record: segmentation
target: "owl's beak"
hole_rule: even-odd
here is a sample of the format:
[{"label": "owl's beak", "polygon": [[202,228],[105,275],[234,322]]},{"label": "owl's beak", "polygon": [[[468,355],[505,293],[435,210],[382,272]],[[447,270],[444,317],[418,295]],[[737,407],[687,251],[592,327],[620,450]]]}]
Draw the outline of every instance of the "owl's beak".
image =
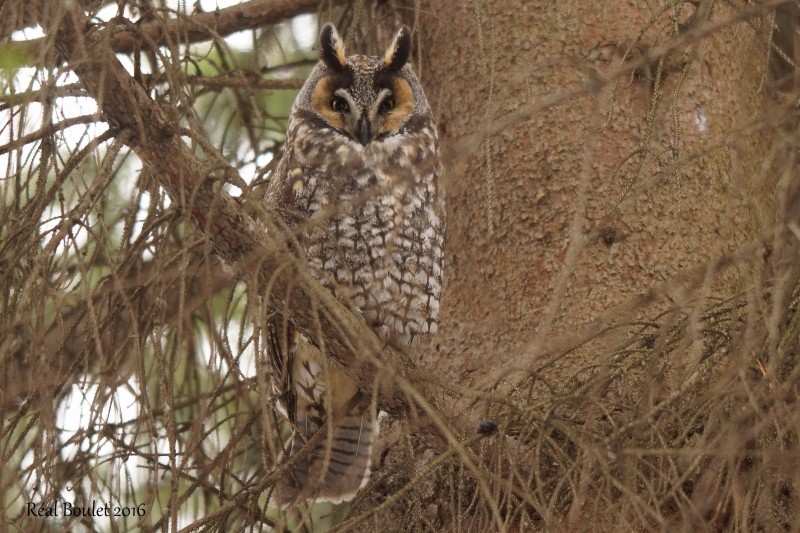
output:
[{"label": "owl's beak", "polygon": [[357,134],[358,139],[361,144],[365,146],[370,142],[371,138],[371,129],[368,117],[365,115],[360,118],[358,123]]}]

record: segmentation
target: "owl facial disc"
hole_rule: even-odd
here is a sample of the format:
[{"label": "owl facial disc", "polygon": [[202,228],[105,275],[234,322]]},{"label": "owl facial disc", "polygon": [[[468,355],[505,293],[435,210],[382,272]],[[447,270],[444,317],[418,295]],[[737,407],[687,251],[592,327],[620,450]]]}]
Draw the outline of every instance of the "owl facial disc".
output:
[{"label": "owl facial disc", "polygon": [[382,57],[375,57],[355,55],[347,57],[342,38],[332,24],[328,23],[323,28],[320,35],[320,61],[326,68],[317,82],[311,97],[311,107],[328,125],[363,146],[400,132],[414,112],[414,94],[408,81],[409,71],[405,68],[411,52],[411,32],[405,25],[398,31]]}]

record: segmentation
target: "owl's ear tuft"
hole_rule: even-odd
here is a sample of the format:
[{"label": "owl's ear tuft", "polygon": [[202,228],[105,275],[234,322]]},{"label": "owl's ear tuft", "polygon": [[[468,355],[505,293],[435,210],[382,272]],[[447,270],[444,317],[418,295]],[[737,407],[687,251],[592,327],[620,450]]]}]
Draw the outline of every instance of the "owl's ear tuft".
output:
[{"label": "owl's ear tuft", "polygon": [[406,26],[402,26],[398,31],[391,44],[386,51],[382,67],[383,70],[391,72],[397,72],[404,67],[410,56],[412,46],[411,33],[410,29]]},{"label": "owl's ear tuft", "polygon": [[326,23],[321,30],[320,39],[320,59],[330,68],[336,71],[340,71],[344,68],[346,61],[346,55],[344,42],[332,23]]}]

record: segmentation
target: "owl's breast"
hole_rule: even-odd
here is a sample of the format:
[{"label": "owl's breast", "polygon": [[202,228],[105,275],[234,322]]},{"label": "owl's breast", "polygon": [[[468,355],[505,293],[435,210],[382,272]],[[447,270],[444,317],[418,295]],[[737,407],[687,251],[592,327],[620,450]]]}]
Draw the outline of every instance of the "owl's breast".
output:
[{"label": "owl's breast", "polygon": [[386,145],[383,157],[376,151],[340,147],[334,149],[335,157],[318,166],[313,150],[304,151],[304,157],[297,161],[297,181],[294,186],[295,204],[306,217],[301,238],[313,274],[343,302],[359,309],[368,324],[376,330],[388,328],[390,335],[409,345],[420,334],[434,333],[437,327],[441,289],[443,250],[443,202],[437,191],[438,161],[427,166],[416,157],[409,159],[408,154],[420,155],[420,149],[411,150],[399,145]]}]

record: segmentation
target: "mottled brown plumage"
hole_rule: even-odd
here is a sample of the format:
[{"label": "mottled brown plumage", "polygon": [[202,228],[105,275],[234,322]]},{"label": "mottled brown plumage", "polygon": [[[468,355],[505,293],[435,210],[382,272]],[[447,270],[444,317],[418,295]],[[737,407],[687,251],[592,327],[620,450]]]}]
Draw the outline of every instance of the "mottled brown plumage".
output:
[{"label": "mottled brown plumage", "polygon": [[[436,127],[423,90],[407,61],[411,46],[409,29],[403,27],[382,57],[346,55],[342,40],[330,23],[322,29],[320,61],[301,90],[292,109],[283,157],[268,187],[266,203],[281,212],[286,223],[296,229],[297,240],[313,275],[390,343],[411,345],[418,337],[436,332],[441,291],[444,236],[444,199],[437,183],[441,168]],[[328,420],[332,429],[311,454],[307,454],[278,486],[277,501],[286,506],[306,500],[340,501],[351,497],[368,480],[370,451],[376,420],[355,385],[300,333],[285,330],[283,319],[276,317],[270,325],[274,383],[282,407],[296,430],[287,450],[290,456],[300,451],[308,439]]]}]

